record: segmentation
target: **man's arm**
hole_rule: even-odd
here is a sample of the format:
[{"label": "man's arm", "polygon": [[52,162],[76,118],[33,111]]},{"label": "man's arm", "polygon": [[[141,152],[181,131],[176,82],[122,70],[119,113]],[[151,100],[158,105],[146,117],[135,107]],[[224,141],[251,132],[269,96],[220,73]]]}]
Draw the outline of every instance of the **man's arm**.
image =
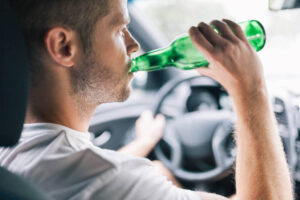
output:
[{"label": "man's arm", "polygon": [[[270,104],[265,83],[261,64],[256,54],[248,42],[240,27],[236,24],[228,20],[224,20],[224,22],[214,21],[212,23],[220,32],[222,36],[215,33],[211,27],[204,23],[200,23],[197,27],[190,28],[190,35],[194,45],[202,52],[210,64],[209,68],[202,68],[197,71],[202,74],[210,77],[221,83],[232,97],[234,102],[237,119],[237,129],[236,138],[237,144],[236,181],[237,199],[242,200],[255,200],[253,199],[271,200],[275,199],[282,200],[292,200],[293,196],[291,182],[287,164],[272,108]],[[199,194],[203,200],[222,199],[221,197]]]},{"label": "man's arm", "polygon": [[236,97],[234,101],[239,122],[237,128],[238,133],[237,138],[238,151],[236,169],[237,196],[241,199],[293,199],[291,185],[288,168],[278,130],[275,124],[275,117],[268,99],[266,90],[263,89],[255,93],[254,92],[250,98]]}]

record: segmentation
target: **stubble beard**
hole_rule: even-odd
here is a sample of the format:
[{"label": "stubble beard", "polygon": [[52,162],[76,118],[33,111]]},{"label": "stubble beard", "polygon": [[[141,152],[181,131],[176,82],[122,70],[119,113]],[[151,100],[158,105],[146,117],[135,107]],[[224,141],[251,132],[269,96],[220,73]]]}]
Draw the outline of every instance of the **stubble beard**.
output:
[{"label": "stubble beard", "polygon": [[99,105],[103,103],[116,102],[122,102],[126,100],[129,96],[131,92],[131,86],[128,87],[128,83],[120,84],[120,80],[115,76],[108,66],[103,65],[103,64],[96,60],[94,56],[86,56],[87,59],[83,59],[80,65],[76,67],[72,71],[72,75],[71,79],[73,88],[72,89],[72,94],[77,100],[78,104],[82,107],[91,105],[95,106]]}]

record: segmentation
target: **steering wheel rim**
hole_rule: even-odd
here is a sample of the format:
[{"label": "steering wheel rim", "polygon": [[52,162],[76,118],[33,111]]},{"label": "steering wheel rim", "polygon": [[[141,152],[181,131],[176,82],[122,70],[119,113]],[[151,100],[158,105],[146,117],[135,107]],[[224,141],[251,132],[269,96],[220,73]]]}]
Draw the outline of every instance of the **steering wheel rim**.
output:
[{"label": "steering wheel rim", "polygon": [[[226,137],[233,132],[234,120],[231,118],[232,114],[230,113],[227,118],[226,116],[217,126],[216,130],[213,135],[212,144],[213,155],[217,166],[216,168],[203,172],[191,172],[186,170],[181,167],[180,168],[183,156],[182,151],[182,147],[176,134],[171,134],[172,132],[174,133],[174,127],[166,125],[165,133],[162,139],[164,141],[171,147],[170,160],[165,156],[162,150],[161,146],[161,142],[154,148],[154,152],[157,157],[166,167],[170,169],[177,178],[188,181],[196,182],[200,182],[216,180],[220,179],[226,176],[231,173],[231,170],[235,160],[234,158],[227,158],[224,154],[224,149],[220,148],[222,147]],[[198,76],[181,77],[170,81],[161,88],[156,97],[152,110],[154,115],[158,114],[163,103],[167,96],[177,88],[181,83],[190,81],[194,79],[205,78],[202,76],[196,75]]]}]

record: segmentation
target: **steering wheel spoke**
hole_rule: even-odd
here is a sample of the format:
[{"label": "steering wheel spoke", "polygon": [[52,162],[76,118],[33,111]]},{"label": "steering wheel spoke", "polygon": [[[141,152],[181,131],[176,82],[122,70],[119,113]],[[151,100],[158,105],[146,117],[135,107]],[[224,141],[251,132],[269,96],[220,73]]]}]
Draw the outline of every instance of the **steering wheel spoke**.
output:
[{"label": "steering wheel spoke", "polygon": [[166,156],[163,150],[163,145],[161,145],[157,146],[155,151],[158,158],[158,159],[162,161],[166,166],[167,167],[172,170],[177,168],[180,167],[182,159],[182,151],[181,146],[178,139],[175,131],[173,130],[174,128],[171,122],[173,120],[168,120],[162,140],[160,143],[160,144],[165,143],[169,149],[169,158]]},{"label": "steering wheel spoke", "polygon": [[228,149],[226,149],[226,142],[230,141],[231,138],[233,142],[233,138],[234,124],[232,120],[228,120],[223,122],[216,128],[215,135],[213,138],[212,145],[213,153],[215,160],[217,166],[221,168],[226,169],[232,166],[234,162],[235,158],[227,154],[229,154]]}]

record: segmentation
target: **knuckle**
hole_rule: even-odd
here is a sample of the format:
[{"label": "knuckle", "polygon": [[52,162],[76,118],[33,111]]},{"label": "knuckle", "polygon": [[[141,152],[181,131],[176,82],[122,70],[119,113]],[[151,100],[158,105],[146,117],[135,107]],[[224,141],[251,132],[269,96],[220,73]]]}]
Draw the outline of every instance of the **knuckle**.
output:
[{"label": "knuckle", "polygon": [[221,45],[221,50],[226,51],[224,52],[229,52],[233,50],[234,47],[233,44],[232,44],[228,42],[224,42],[222,46]]},{"label": "knuckle", "polygon": [[245,42],[241,40],[238,40],[236,44],[236,46],[237,46],[241,49],[248,49],[246,48],[251,47],[250,44],[248,46],[248,42]]},{"label": "knuckle", "polygon": [[220,57],[221,59],[222,55],[224,55],[224,53],[225,53],[223,49],[219,48],[215,48],[214,51],[212,58],[213,59],[217,61],[217,59],[218,61]]},{"label": "knuckle", "polygon": [[229,42],[233,43],[231,44],[233,48],[236,47],[240,46],[241,44],[241,43],[238,38],[234,38]]},{"label": "knuckle", "polygon": [[236,24],[234,29],[238,32],[240,33],[244,32],[243,31],[241,27],[242,26],[240,26]]}]

